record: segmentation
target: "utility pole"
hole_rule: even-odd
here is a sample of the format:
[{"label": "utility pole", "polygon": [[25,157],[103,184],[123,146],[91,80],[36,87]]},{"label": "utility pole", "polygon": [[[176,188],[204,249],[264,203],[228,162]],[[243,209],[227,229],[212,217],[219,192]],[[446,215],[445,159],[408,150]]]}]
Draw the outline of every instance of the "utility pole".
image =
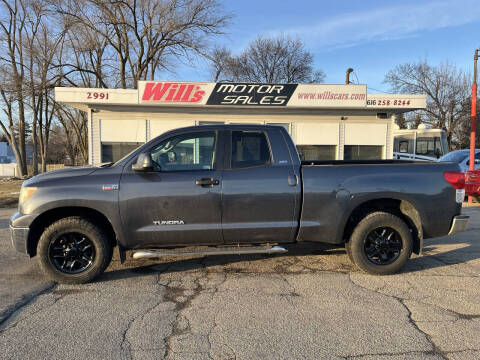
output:
[{"label": "utility pole", "polygon": [[354,69],[352,68],[348,68],[346,71],[346,79],[345,84],[348,84],[346,85],[350,84],[350,73],[354,71]]},{"label": "utility pole", "polygon": [[[474,55],[474,68],[472,89],[472,93],[471,116],[471,123],[470,146],[470,155],[469,170],[475,170],[475,154],[476,144],[475,146],[476,138],[476,116],[477,108],[476,110],[477,100],[477,68],[478,54],[480,49],[476,49]],[[470,195],[467,202],[472,203],[472,198]]]}]

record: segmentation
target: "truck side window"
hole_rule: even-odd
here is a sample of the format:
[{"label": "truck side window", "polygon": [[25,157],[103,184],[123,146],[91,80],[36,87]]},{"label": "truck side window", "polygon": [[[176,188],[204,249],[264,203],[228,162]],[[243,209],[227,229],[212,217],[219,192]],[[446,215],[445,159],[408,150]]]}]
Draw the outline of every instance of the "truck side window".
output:
[{"label": "truck side window", "polygon": [[212,131],[207,132],[198,132],[178,135],[164,140],[154,148],[151,151],[152,160],[154,161],[155,171],[175,171],[208,170],[213,169],[216,138],[216,133]]},{"label": "truck side window", "polygon": [[268,142],[264,133],[262,132],[238,131],[232,131],[232,155],[231,168],[243,168],[257,166],[262,166],[270,164],[271,160]]}]

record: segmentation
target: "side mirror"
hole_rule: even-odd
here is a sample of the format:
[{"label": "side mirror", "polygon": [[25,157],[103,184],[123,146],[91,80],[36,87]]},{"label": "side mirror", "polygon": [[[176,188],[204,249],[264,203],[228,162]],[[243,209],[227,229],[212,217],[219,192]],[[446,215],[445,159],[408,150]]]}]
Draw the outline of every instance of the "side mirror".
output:
[{"label": "side mirror", "polygon": [[441,154],[439,149],[436,149],[434,153],[435,153],[436,158],[439,159],[441,156]]},{"label": "side mirror", "polygon": [[480,164],[480,160],[476,159],[475,158],[474,164]]},{"label": "side mirror", "polygon": [[140,153],[138,157],[136,162],[132,166],[132,170],[136,171],[147,172],[152,171],[153,169],[153,162],[150,153]]}]

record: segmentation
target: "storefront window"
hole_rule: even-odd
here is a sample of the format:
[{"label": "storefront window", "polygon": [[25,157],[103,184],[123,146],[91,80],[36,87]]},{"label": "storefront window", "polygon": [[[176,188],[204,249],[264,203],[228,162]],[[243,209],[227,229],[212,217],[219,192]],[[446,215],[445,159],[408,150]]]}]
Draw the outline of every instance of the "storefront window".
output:
[{"label": "storefront window", "polygon": [[300,157],[302,161],[313,161],[332,160],[336,160],[336,145],[297,145],[297,149],[299,153]]},{"label": "storefront window", "polygon": [[383,146],[371,145],[344,145],[344,160],[373,160],[382,159],[383,151]]},{"label": "storefront window", "polygon": [[144,143],[138,142],[117,142],[119,143],[113,142],[104,142],[101,147],[102,155],[102,162],[115,162],[117,161]]}]

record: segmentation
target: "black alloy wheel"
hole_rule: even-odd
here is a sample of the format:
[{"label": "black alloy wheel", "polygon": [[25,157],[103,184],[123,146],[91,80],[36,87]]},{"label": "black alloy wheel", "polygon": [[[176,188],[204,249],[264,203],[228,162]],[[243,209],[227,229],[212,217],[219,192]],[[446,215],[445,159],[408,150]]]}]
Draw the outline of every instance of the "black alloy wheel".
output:
[{"label": "black alloy wheel", "polygon": [[66,274],[77,274],[85,271],[91,266],[95,259],[95,248],[93,242],[86,235],[76,232],[68,232],[60,235],[50,243],[49,250],[49,255],[51,263],[60,271]]},{"label": "black alloy wheel", "polygon": [[394,274],[401,270],[409,258],[412,252],[413,240],[412,232],[409,226],[403,219],[396,215],[391,213],[381,211],[377,211],[369,214],[359,221],[352,233],[349,240],[346,244],[346,249],[350,258],[355,265],[362,270],[370,274],[381,275]]},{"label": "black alloy wheel", "polygon": [[112,253],[114,242],[107,235],[102,224],[89,218],[78,216],[70,216],[58,220],[49,225],[42,233],[38,242],[37,249],[37,254],[40,266],[44,273],[51,279],[59,283],[68,284],[80,284],[88,282],[99,276],[108,266],[112,258]]},{"label": "black alloy wheel", "polygon": [[365,253],[369,261],[377,265],[387,265],[393,263],[400,255],[403,246],[401,237],[397,231],[390,227],[379,227],[370,232],[365,239],[364,246]]}]

